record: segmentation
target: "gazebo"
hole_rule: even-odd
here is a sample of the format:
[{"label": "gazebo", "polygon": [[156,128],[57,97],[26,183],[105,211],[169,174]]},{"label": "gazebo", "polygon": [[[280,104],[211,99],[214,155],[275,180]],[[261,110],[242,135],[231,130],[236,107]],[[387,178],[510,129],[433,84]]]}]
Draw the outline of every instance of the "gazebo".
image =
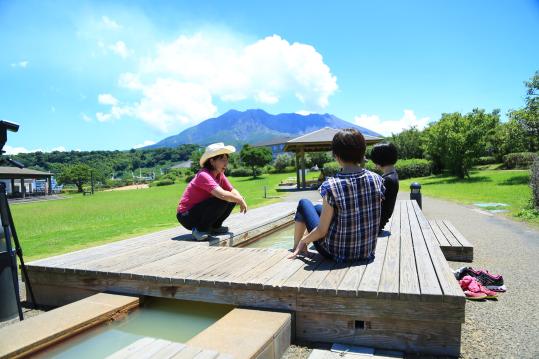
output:
[{"label": "gazebo", "polygon": [[[330,151],[332,140],[335,134],[341,130],[333,128],[326,127],[287,141],[284,148],[285,152],[296,152],[296,164],[297,188],[306,188],[305,165],[305,152],[315,152]],[[382,141],[384,139],[377,137],[363,134],[367,145],[375,144]]]},{"label": "gazebo", "polygon": [[[39,171],[25,168],[21,169],[16,167],[0,167],[0,181],[7,182],[6,185],[7,192],[13,194],[15,187],[15,180],[20,180],[20,192],[23,198],[26,196],[26,192],[25,179],[44,179],[48,182],[44,194],[52,194],[52,188],[51,179],[53,175],[52,173]],[[6,180],[10,180],[10,182],[4,181]]]}]

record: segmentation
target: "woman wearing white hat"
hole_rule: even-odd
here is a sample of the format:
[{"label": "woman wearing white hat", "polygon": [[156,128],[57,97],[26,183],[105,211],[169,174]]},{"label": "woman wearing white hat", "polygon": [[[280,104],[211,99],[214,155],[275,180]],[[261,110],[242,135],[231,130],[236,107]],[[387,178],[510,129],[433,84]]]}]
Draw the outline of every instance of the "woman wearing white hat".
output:
[{"label": "woman wearing white hat", "polygon": [[228,164],[228,154],[235,152],[234,146],[226,146],[222,143],[215,143],[206,147],[205,151],[199,161],[201,169],[195,176],[188,185],[180,200],[177,210],[177,219],[184,227],[192,231],[193,236],[198,240],[208,239],[209,233],[218,234],[227,233],[229,228],[222,226],[223,221],[228,217],[236,204],[240,204],[240,212],[246,213],[247,205],[243,197],[230,183],[224,173]]}]

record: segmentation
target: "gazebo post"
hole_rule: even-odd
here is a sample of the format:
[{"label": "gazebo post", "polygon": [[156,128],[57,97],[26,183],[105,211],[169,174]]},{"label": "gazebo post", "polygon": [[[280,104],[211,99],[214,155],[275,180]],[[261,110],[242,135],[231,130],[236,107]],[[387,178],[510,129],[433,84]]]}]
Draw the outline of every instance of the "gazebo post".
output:
[{"label": "gazebo post", "polygon": [[24,199],[25,197],[26,191],[24,178],[22,178],[20,179],[21,183],[21,188],[22,198]]},{"label": "gazebo post", "polygon": [[13,178],[11,178],[11,196],[13,196],[15,185],[15,179]]},{"label": "gazebo post", "polygon": [[50,195],[52,194],[52,188],[51,177],[49,177],[51,176],[47,177],[47,184],[48,188],[47,189],[47,194]]},{"label": "gazebo post", "polygon": [[296,151],[296,156],[295,160],[296,168],[296,175],[297,185],[297,189],[300,189],[300,172],[299,157],[299,153],[300,152]]},{"label": "gazebo post", "polygon": [[301,147],[300,158],[301,165],[302,181],[302,188],[305,189],[306,189],[306,182],[305,163],[305,154],[304,147]]}]

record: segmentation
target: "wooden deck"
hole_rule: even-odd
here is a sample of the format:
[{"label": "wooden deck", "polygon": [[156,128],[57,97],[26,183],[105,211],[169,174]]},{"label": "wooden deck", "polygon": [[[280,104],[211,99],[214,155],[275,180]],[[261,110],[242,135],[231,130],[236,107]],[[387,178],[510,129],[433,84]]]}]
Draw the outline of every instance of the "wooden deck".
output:
[{"label": "wooden deck", "polygon": [[[295,312],[295,337],[301,341],[337,342],[414,352],[450,355],[459,355],[461,326],[464,321],[465,298],[440,249],[432,229],[415,201],[398,201],[392,218],[387,228],[391,234],[378,240],[375,260],[367,265],[351,265],[337,264],[319,258],[288,260],[289,251],[251,248],[209,247],[190,242],[172,240],[163,236],[146,236],[29,263],[28,268],[37,302],[55,305],[63,304],[102,291],[230,304],[247,307],[268,308]],[[274,214],[268,211],[266,220]]]},{"label": "wooden deck", "polygon": [[438,243],[446,259],[452,261],[473,262],[473,245],[456,229],[452,223],[446,220],[430,220],[429,222],[432,228]]}]

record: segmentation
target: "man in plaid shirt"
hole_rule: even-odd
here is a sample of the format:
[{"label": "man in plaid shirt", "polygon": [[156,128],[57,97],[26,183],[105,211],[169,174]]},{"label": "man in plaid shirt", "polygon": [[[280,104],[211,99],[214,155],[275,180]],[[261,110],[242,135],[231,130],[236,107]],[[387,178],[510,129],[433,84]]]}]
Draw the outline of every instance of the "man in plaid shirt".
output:
[{"label": "man in plaid shirt", "polygon": [[[362,260],[373,260],[381,214],[381,204],[385,190],[382,179],[379,175],[364,169],[360,165],[365,155],[366,147],[363,135],[354,129],[347,129],[339,132],[334,136],[332,143],[333,154],[337,161],[342,167],[342,171],[335,176],[327,178],[320,187],[320,193],[323,199],[323,204],[315,206],[308,200],[300,200],[295,220],[295,249],[290,258],[294,258],[299,254],[306,251],[308,243],[312,242],[319,253],[326,258],[339,262],[346,262]],[[303,237],[306,228],[309,233]]]}]

